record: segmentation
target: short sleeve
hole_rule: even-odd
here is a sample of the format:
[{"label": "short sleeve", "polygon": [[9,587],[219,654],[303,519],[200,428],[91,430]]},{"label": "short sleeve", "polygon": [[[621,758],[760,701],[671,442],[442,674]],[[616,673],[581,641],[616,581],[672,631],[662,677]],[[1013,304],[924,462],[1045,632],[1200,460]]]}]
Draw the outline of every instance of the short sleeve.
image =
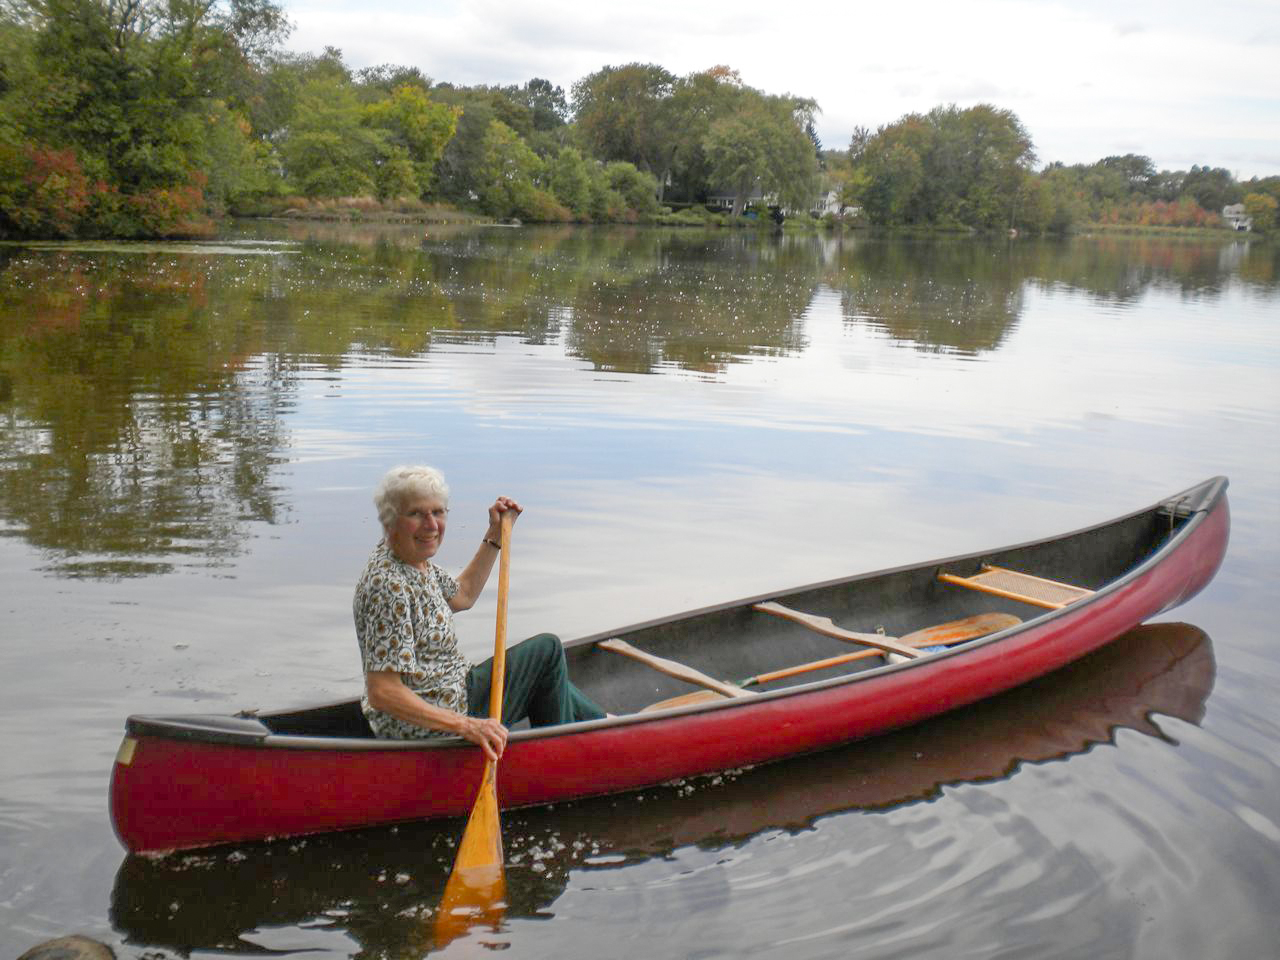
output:
[{"label": "short sleeve", "polygon": [[438,566],[432,564],[432,570],[439,586],[443,597],[446,601],[452,598],[459,590],[459,586],[455,578],[447,572]]}]

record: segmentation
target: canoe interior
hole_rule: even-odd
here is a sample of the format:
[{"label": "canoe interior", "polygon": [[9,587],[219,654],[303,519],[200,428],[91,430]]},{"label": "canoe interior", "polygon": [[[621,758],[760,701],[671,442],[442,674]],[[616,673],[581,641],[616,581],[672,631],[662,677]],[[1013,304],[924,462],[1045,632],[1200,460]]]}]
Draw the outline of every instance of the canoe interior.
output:
[{"label": "canoe interior", "polygon": [[[986,612],[1011,613],[1026,621],[1051,614],[1043,608],[939,582],[939,571],[969,575],[987,563],[1097,591],[1153,556],[1187,521],[1157,507],[1111,523],[1047,541],[851,579],[758,599],[776,599],[791,608],[827,617],[846,630],[901,635],[940,623]],[[648,652],[689,665],[718,678],[740,680],[764,672],[846,653],[857,648],[752,609],[750,601],[616,634]],[[577,684],[612,713],[631,713],[651,703],[691,691],[688,684],[594,647],[590,638],[567,648],[571,676]],[[884,659],[873,657],[824,671],[803,674],[754,689],[779,690],[885,666]]]},{"label": "canoe interior", "polygon": [[[1026,622],[1052,613],[1023,602],[989,595],[938,581],[939,571],[968,576],[987,563],[1094,590],[1103,588],[1150,558],[1195,515],[1188,510],[1172,510],[1162,504],[1111,522],[1053,539],[753,598],[566,644],[570,673],[575,683],[612,714],[627,715],[661,700],[690,692],[696,688],[621,656],[598,649],[595,641],[615,635],[650,653],[686,664],[717,678],[737,682],[757,674],[854,651],[851,645],[750,608],[753,602],[775,599],[794,609],[827,617],[848,631],[873,632],[880,629],[894,637],[943,622],[988,612],[1012,613]],[[355,699],[324,706],[259,714],[247,722],[260,723],[263,732],[289,736],[368,739],[372,735]],[[885,659],[873,656],[850,664],[803,674],[754,688],[762,693],[885,667]]]}]

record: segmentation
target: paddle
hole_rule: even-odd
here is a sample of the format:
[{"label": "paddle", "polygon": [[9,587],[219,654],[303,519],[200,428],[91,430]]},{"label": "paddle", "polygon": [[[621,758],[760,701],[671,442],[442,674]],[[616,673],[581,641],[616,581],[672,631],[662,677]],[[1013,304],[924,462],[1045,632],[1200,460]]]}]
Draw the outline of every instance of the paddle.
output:
[{"label": "paddle", "polygon": [[[454,867],[445,889],[436,923],[436,939],[438,946],[447,943],[478,921],[496,924],[500,918],[505,897],[505,883],[498,801],[496,793],[496,761],[487,760],[479,790],[458,849]],[[515,514],[509,510],[501,515],[500,548],[495,647],[491,680],[490,718],[501,721],[504,681],[511,532]]]},{"label": "paddle", "polygon": [[[1022,622],[1016,615],[1002,613],[984,613],[923,628],[905,635],[897,641],[902,644],[916,648],[954,645],[1014,626]],[[871,649],[813,661],[746,678],[733,686],[740,691],[735,696],[753,692],[741,689],[876,656],[885,656],[885,650]],[[645,712],[697,704],[725,698],[713,688],[678,696],[646,706],[639,712]]]}]

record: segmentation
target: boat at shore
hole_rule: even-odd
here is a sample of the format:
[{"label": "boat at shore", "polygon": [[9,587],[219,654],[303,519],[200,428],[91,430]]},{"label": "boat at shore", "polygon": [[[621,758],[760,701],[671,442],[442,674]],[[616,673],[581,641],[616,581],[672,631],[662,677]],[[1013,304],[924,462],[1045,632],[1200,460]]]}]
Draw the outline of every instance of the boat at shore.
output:
[{"label": "boat at shore", "polygon": [[[685,777],[768,762],[881,734],[978,701],[1047,674],[1105,645],[1138,624],[1191,598],[1211,580],[1225,556],[1230,525],[1225,478],[1217,477],[1141,510],[1087,528],[1037,541],[750,597],[572,640],[564,646],[573,681],[615,716],[566,726],[513,730],[498,771],[498,797],[504,809],[633,790]],[[479,749],[457,738],[393,742],[373,738],[354,699],[310,707],[233,715],[130,716],[112,774],[111,809],[116,832],[130,852],[151,853],[467,814],[484,766]]]}]

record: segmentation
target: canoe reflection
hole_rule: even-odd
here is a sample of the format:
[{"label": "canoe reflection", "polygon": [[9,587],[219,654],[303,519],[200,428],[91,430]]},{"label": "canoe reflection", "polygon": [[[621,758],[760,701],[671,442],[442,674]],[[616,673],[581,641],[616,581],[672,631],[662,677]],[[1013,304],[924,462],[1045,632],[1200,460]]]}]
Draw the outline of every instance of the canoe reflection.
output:
[{"label": "canoe reflection", "polygon": [[[1183,623],[1140,626],[1089,657],[1029,685],[903,731],[816,755],[644,791],[642,803],[635,794],[503,814],[507,867],[508,919],[542,915],[565,890],[570,870],[608,869],[665,854],[688,844],[712,849],[741,841],[769,828],[802,828],[820,817],[852,809],[883,809],[931,797],[945,785],[1005,778],[1021,764],[1059,759],[1111,740],[1119,727],[1165,738],[1151,715],[1160,714],[1198,724],[1215,677],[1211,640],[1200,630]],[[119,867],[112,895],[111,920],[129,943],[177,950],[216,949],[269,954],[277,951],[254,942],[256,930],[285,927],[332,928],[360,943],[363,956],[420,957],[431,949],[432,920],[450,871],[461,823],[423,823],[203,851],[154,860],[130,856]]]}]

